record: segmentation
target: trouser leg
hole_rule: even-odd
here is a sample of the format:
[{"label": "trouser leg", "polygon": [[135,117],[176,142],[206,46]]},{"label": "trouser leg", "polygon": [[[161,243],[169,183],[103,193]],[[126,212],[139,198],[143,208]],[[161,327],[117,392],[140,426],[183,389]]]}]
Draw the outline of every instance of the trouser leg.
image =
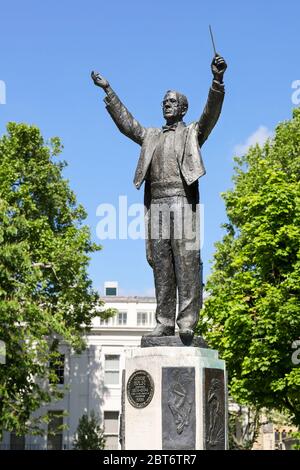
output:
[{"label": "trouser leg", "polygon": [[174,251],[176,279],[178,288],[178,310],[177,323],[180,329],[188,328],[194,330],[197,324],[199,317],[199,313],[201,306],[201,288],[202,290],[200,271],[200,251],[186,250],[185,243],[180,240],[173,240],[173,247]]},{"label": "trouser leg", "polygon": [[151,244],[153,260],[153,269],[157,302],[156,317],[157,324],[174,330],[175,326],[176,308],[176,284],[174,263],[170,240],[160,238],[151,240]]},{"label": "trouser leg", "polygon": [[182,212],[182,236],[178,238],[173,237],[171,242],[175,267],[175,273],[178,290],[178,310],[177,323],[180,329],[190,329],[194,330],[197,324],[202,301],[202,264],[200,258],[200,246],[198,224],[198,206],[195,204],[185,206]]}]

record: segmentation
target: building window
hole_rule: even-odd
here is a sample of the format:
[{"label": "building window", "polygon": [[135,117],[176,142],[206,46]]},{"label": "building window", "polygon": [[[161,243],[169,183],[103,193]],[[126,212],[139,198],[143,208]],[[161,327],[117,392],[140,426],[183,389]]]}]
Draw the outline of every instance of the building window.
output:
[{"label": "building window", "polygon": [[119,381],[120,357],[119,355],[105,355],[105,366],[104,377],[104,381],[106,385],[119,385]]},{"label": "building window", "polygon": [[25,450],[25,436],[17,436],[13,431],[10,435],[10,450]]},{"label": "building window", "polygon": [[105,446],[105,450],[118,450],[119,432],[119,412],[117,411],[104,411],[104,432],[106,440]]},{"label": "building window", "polygon": [[63,424],[63,411],[49,411],[48,413],[49,421],[48,425],[47,446],[47,450],[62,450],[63,438],[63,432],[62,428]]},{"label": "building window", "polygon": [[52,378],[50,378],[50,383],[56,383],[61,385],[64,384],[64,378],[65,360],[65,356],[64,354],[60,354],[59,356],[54,359],[53,358],[50,362],[50,367],[51,371],[55,374],[56,379]]},{"label": "building window", "polygon": [[117,296],[117,288],[115,287],[106,287],[105,290],[105,295],[108,296]]},{"label": "building window", "polygon": [[106,319],[100,319],[100,326],[114,326],[116,322],[117,317],[114,316]]},{"label": "building window", "polygon": [[127,312],[119,312],[118,314],[117,321],[118,325],[126,325],[127,323]]},{"label": "building window", "polygon": [[139,326],[143,326],[148,325],[148,312],[137,312],[137,325]]}]

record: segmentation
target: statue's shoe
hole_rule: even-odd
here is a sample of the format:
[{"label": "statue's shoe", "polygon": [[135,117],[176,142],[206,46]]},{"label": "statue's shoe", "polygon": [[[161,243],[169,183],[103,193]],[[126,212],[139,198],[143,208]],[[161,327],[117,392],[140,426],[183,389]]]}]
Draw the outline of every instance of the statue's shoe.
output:
[{"label": "statue's shoe", "polygon": [[192,341],[194,336],[194,331],[192,329],[188,328],[181,328],[179,331],[179,335],[183,342],[184,341]]},{"label": "statue's shoe", "polygon": [[175,334],[175,327],[170,327],[162,325],[156,325],[156,326],[153,331],[144,335],[145,336],[151,336],[155,337],[164,336],[174,336]]}]

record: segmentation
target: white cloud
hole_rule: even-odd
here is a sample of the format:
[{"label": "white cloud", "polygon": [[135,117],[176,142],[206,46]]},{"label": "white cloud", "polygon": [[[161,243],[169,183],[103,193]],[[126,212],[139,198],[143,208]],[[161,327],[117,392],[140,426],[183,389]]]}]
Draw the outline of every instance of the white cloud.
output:
[{"label": "white cloud", "polygon": [[234,147],[234,154],[240,156],[246,154],[251,146],[255,146],[257,143],[259,146],[263,146],[266,141],[273,135],[271,131],[266,127],[264,126],[260,126],[256,131],[249,136],[244,144],[239,144]]}]

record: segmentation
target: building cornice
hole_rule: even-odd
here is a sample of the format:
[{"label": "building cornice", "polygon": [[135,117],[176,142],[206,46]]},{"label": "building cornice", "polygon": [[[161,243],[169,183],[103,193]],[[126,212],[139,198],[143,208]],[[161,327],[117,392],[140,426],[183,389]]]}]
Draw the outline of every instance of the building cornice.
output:
[{"label": "building cornice", "polygon": [[101,299],[106,303],[151,303],[156,303],[156,298],[154,297],[148,297],[132,296],[128,297],[124,296],[101,296]]},{"label": "building cornice", "polygon": [[103,327],[92,327],[92,329],[88,332],[88,336],[103,335],[114,335],[118,336],[123,335],[135,335],[140,336],[149,332],[154,328],[150,327],[127,327],[105,326]]}]

